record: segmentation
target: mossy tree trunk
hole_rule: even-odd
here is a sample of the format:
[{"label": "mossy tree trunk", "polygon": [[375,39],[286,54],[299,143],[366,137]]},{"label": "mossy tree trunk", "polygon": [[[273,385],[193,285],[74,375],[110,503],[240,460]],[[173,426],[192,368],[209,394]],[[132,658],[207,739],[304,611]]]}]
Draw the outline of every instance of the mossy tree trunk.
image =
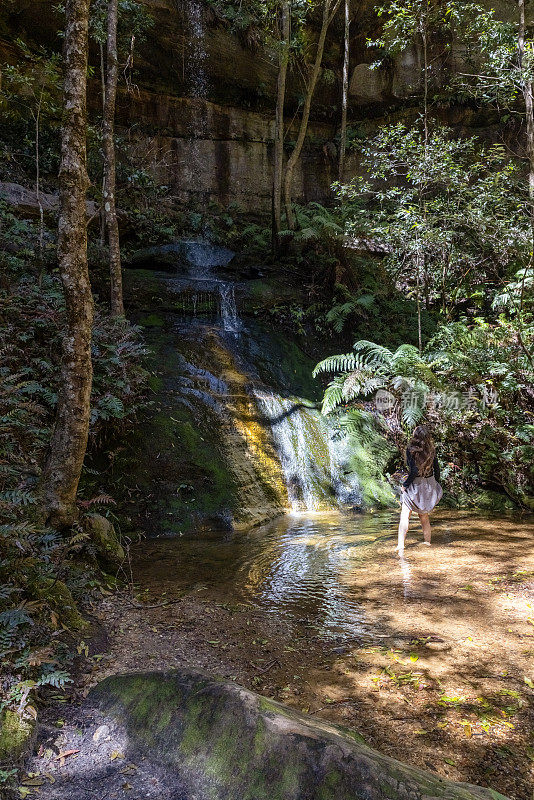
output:
[{"label": "mossy tree trunk", "polygon": [[346,152],[347,120],[348,93],[349,83],[350,45],[350,0],[344,0],[344,54],[343,67],[342,90],[342,108],[340,138],[339,171],[339,181],[342,182],[344,173]]},{"label": "mossy tree trunk", "polygon": [[284,111],[286,88],[287,73],[289,61],[290,45],[290,13],[289,0],[281,0],[281,29],[280,44],[279,67],[277,87],[277,97],[275,121],[274,162],[273,179],[273,250],[276,254],[279,250],[281,226],[282,192],[284,145]]},{"label": "mossy tree trunk", "polygon": [[323,12],[321,28],[317,45],[315,58],[306,92],[302,116],[296,142],[287,164],[284,182],[284,201],[288,227],[291,230],[295,230],[295,218],[292,207],[293,174],[299,160],[307,132],[312,100],[321,70],[326,37],[329,28],[339,7],[341,0],[323,0]]},{"label": "mossy tree trunk", "polygon": [[89,279],[87,256],[86,195],[88,181],[86,166],[86,84],[87,77],[89,0],[67,0],[65,8],[66,18],[64,45],[64,66],[65,70],[63,120],[61,135],[61,158],[59,174],[60,202],[58,230],[58,264],[66,303],[66,329],[64,335],[59,398],[55,423],[41,484],[43,500],[49,523],[61,527],[71,525],[77,517],[76,495],[88,439],[92,379],[91,342],[93,315],[93,301]]},{"label": "mossy tree trunk", "polygon": [[107,26],[106,67],[106,80],[103,119],[104,178],[103,185],[104,212],[109,248],[111,313],[116,316],[123,316],[124,312],[120,247],[115,195],[116,187],[114,128],[118,70],[117,39],[118,11],[118,0],[108,0]]}]

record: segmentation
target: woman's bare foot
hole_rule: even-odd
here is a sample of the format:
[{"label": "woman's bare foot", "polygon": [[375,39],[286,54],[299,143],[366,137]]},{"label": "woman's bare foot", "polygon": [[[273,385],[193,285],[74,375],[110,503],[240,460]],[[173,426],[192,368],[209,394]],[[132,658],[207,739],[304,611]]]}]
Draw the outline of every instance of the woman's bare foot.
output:
[{"label": "woman's bare foot", "polygon": [[424,545],[429,547],[431,546],[431,542],[427,541],[424,541],[423,543]]}]

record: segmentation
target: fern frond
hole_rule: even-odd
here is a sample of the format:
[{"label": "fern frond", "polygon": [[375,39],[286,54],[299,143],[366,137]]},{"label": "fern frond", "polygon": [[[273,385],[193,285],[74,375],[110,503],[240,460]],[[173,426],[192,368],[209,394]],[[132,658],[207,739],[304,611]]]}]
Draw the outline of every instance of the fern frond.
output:
[{"label": "fern frond", "polygon": [[322,405],[321,412],[325,416],[331,413],[337,407],[343,403],[343,386],[345,375],[336,376],[336,377],[327,387],[325,391]]},{"label": "fern frond", "polygon": [[356,356],[352,352],[347,354],[337,355],[331,356],[318,363],[313,371],[313,377],[315,377],[321,373],[347,372],[358,368],[359,364]]},{"label": "fern frond", "polygon": [[384,346],[365,340],[359,340],[354,345],[354,351],[362,353],[368,366],[380,367],[391,370],[393,362],[393,352]]},{"label": "fern frond", "polygon": [[348,401],[354,399],[360,395],[367,396],[385,385],[384,379],[376,376],[372,372],[366,371],[358,370],[350,373],[346,376],[343,385],[343,400]]}]

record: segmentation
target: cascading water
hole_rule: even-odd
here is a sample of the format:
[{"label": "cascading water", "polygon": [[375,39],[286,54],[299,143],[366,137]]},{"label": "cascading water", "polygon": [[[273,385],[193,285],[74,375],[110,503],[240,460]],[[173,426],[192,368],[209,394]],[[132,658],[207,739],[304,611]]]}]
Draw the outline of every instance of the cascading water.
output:
[{"label": "cascading water", "polygon": [[220,310],[220,314],[224,331],[233,334],[239,334],[241,330],[241,323],[238,315],[235,294],[235,289],[234,284],[219,282]]},{"label": "cascading water", "polygon": [[208,82],[205,68],[207,59],[207,53],[205,47],[205,25],[201,0],[185,0],[185,8],[189,30],[188,43],[188,51],[185,66],[186,77],[192,96],[198,98],[206,98],[208,94]]},{"label": "cascading water", "polygon": [[183,312],[195,316],[211,315],[215,310],[221,323],[222,331],[237,336],[241,330],[241,322],[238,314],[235,291],[235,283],[222,280],[213,273],[215,269],[227,266],[234,256],[233,251],[213,244],[203,239],[196,240],[182,240],[176,250],[178,257],[177,267],[183,268],[183,259],[188,265],[188,278],[178,277],[168,281],[180,297],[179,304]]},{"label": "cascading water", "polygon": [[[282,470],[292,511],[318,511],[359,504],[361,496],[357,479],[351,472],[346,440],[334,438],[333,431],[318,413],[296,398],[288,398],[275,394],[267,387],[251,389],[246,380],[238,389],[243,395],[238,409],[241,416],[248,413],[248,404],[258,409],[260,421],[234,418],[234,427],[241,430],[249,449],[249,457],[260,464],[280,460],[273,472]],[[238,337],[243,327],[237,309],[234,283],[222,280],[213,270],[226,267],[234,254],[223,248],[213,246],[206,238],[180,242],[176,250],[182,270],[184,259],[188,266],[188,275],[175,278],[171,282],[180,298],[179,304],[185,314],[201,317],[211,317],[216,307],[220,331],[226,335],[226,342],[242,362],[247,375],[254,375],[255,369],[248,370]],[[188,44],[185,61],[185,76],[191,97],[198,101],[189,152],[187,177],[190,190],[198,192],[198,177],[203,167],[203,144],[208,128],[208,112],[209,81],[207,72],[206,29],[201,0],[184,0],[188,32]],[[233,413],[227,386],[208,371],[184,361],[184,373],[179,386],[183,402],[189,405],[194,399],[221,416]],[[272,449],[273,443],[276,450],[271,457],[263,448]],[[263,440],[267,431],[272,444]]]},{"label": "cascading water", "polygon": [[208,55],[206,48],[207,33],[202,0],[184,0],[184,9],[186,18],[187,48],[184,54],[184,77],[190,97],[197,101],[192,108],[189,146],[184,165],[184,179],[187,190],[201,201],[207,199],[201,194],[199,178],[202,174],[205,164],[206,142],[209,137],[210,123],[210,105],[206,102],[209,95],[210,86],[207,69]]},{"label": "cascading water", "polygon": [[361,493],[357,476],[350,471],[350,450],[347,438],[336,437],[333,431],[317,411],[306,406],[297,398],[285,398],[271,392],[255,389],[254,394],[260,411],[271,428],[274,441],[277,448],[288,490],[288,494],[293,511],[323,511],[337,507],[358,505],[361,501]]}]

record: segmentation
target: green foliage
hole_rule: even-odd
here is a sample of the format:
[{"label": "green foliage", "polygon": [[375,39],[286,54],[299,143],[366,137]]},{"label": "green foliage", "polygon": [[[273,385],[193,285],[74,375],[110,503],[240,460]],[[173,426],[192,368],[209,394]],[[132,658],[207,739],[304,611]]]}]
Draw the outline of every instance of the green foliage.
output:
[{"label": "green foliage", "polygon": [[524,54],[520,55],[518,44],[519,34],[519,15],[516,23],[503,21],[496,18],[493,10],[489,11],[480,9],[478,14],[471,18],[465,28],[462,38],[466,51],[466,69],[456,76],[454,84],[464,90],[467,95],[489,103],[495,104],[500,108],[507,107],[514,114],[518,113],[517,101],[534,79],[534,41],[526,30]]},{"label": "green foliage", "polygon": [[340,297],[340,301],[335,303],[326,315],[326,321],[331,324],[336,333],[341,333],[350,318],[356,316],[363,316],[375,303],[376,299],[375,295],[362,289],[356,293],[352,293],[344,286],[339,283],[336,287],[337,293]]},{"label": "green foliage", "polygon": [[[218,20],[229,27],[232,32],[240,36],[248,46],[256,46],[260,42],[269,46],[278,46],[280,36],[279,23],[280,4],[278,0],[207,0]],[[293,53],[300,53],[305,43],[304,27],[308,15],[317,4],[314,0],[291,0],[290,4],[291,22],[291,48]]]},{"label": "green foliage", "polygon": [[421,419],[423,413],[422,404],[429,391],[429,387],[437,383],[434,375],[415,347],[407,344],[402,345],[394,351],[369,341],[363,340],[355,343],[353,353],[329,358],[319,363],[315,369],[314,375],[326,372],[340,372],[325,390],[322,410],[323,414],[329,414],[341,405],[345,405],[361,397],[368,397],[379,389],[391,391],[399,402],[410,394],[410,402],[401,404],[400,419],[405,425],[412,426]]},{"label": "green foliage", "polygon": [[401,53],[411,44],[431,35],[434,40],[447,41],[455,33],[474,23],[484,11],[478,4],[461,2],[454,0],[435,0],[431,3],[426,0],[390,0],[387,4],[379,8],[377,13],[384,21],[381,37],[377,40],[368,42],[369,46],[378,46],[392,54]]},{"label": "green foliage", "polygon": [[[157,181],[154,175],[140,164],[139,154],[130,148],[126,139],[116,136],[117,164],[117,202],[123,212],[127,214],[132,230],[132,235],[129,243],[134,248],[169,242],[186,229],[188,216],[180,210],[175,209],[171,197],[171,188]],[[97,171],[99,166],[95,163],[92,171]]]},{"label": "green foliage", "polygon": [[296,243],[304,244],[311,243],[320,243],[324,248],[334,242],[338,242],[343,232],[342,222],[339,211],[333,212],[317,202],[311,202],[304,206],[295,206],[296,231],[281,231],[280,237],[294,237]]},{"label": "green foliage", "polygon": [[474,139],[458,139],[446,128],[435,126],[427,138],[419,127],[409,128],[400,123],[382,129],[370,143],[363,147],[363,165],[369,176],[368,180],[357,179],[348,186],[339,188],[340,199],[345,206],[346,228],[349,236],[375,239],[381,243],[387,252],[385,263],[399,288],[405,288],[414,297],[424,298],[425,303],[439,302],[445,315],[449,313],[449,304],[467,301],[476,309],[490,306],[500,288],[512,278],[529,257],[531,232],[528,219],[524,213],[526,194],[519,167],[506,158],[500,147],[484,148]]},{"label": "green foliage", "polygon": [[[315,374],[329,373],[335,376],[324,392],[323,414],[360,412],[361,407],[378,389],[387,392],[387,407],[375,406],[374,417],[382,420],[386,438],[399,444],[406,439],[402,436],[424,419],[431,425],[441,445],[442,457],[450,462],[444,473],[445,483],[452,496],[472,494],[481,489],[500,490],[527,508],[534,508],[531,488],[534,483],[534,418],[532,412],[534,396],[534,377],[528,355],[519,344],[512,324],[502,318],[497,325],[480,320],[470,327],[462,321],[441,326],[422,354],[412,345],[402,345],[394,351],[369,341],[357,341],[352,353],[330,357],[316,365]],[[526,345],[531,351],[534,344],[534,330],[529,331]]]},{"label": "green foliage", "polygon": [[[36,275],[34,267],[39,237],[34,223],[16,219],[4,202],[0,203],[0,261],[3,277],[0,288],[0,656],[3,666],[0,708],[9,707],[28,719],[35,717],[35,705],[46,692],[61,690],[69,681],[70,652],[59,637],[51,637],[51,629],[77,630],[82,622],[75,605],[90,597],[99,580],[93,567],[76,562],[84,552],[94,564],[96,555],[84,529],[75,529],[70,538],[44,526],[40,521],[38,483],[51,433],[59,387],[62,337],[65,311],[59,276],[47,265],[49,271]],[[107,438],[130,425],[146,401],[146,374],[140,331],[122,319],[113,319],[101,308],[97,306],[93,339],[94,373],[90,445],[93,450]],[[102,495],[79,503],[82,508],[107,499]],[[47,230],[51,261],[54,236]]]},{"label": "green foliage", "polygon": [[57,167],[59,156],[57,131],[61,117],[60,110],[62,78],[60,55],[49,52],[43,47],[31,50],[21,38],[15,41],[17,62],[1,65],[2,75],[0,94],[0,152],[3,162],[9,170],[1,176],[13,182],[14,173],[35,180],[43,173],[51,171]]},{"label": "green foliage", "polygon": [[[118,0],[118,16],[117,47],[120,60],[125,60],[135,41],[140,42],[144,41],[155,23],[144,4],[135,0]],[[107,35],[107,0],[93,0],[91,5],[90,26],[90,35],[97,44],[105,46]]]}]

